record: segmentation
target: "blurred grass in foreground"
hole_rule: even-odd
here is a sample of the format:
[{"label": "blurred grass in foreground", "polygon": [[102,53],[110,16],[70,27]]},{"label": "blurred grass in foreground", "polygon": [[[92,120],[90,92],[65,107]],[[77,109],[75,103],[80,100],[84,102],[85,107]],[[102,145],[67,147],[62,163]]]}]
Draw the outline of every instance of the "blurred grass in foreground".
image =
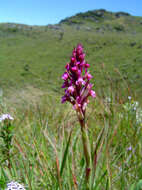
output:
[{"label": "blurred grass in foreground", "polygon": [[[23,183],[27,189],[39,190],[44,189],[50,190],[51,189],[84,189],[84,175],[85,163],[84,161],[81,143],[80,128],[76,116],[69,104],[61,105],[59,96],[52,92],[45,94],[34,104],[30,103],[22,109],[14,109],[14,105],[6,109],[6,106],[1,107],[1,112],[9,111],[15,119],[14,123],[15,129],[15,134],[13,140],[13,148],[11,154],[11,161],[12,166],[11,170],[8,169],[6,161],[2,161],[2,155],[0,156],[1,160],[0,169],[0,183],[15,180]],[[119,92],[123,93],[121,88],[115,95],[111,86],[110,85],[109,96],[97,97],[95,101],[91,101],[87,110],[87,125],[89,129],[89,136],[91,149],[96,151],[97,159],[96,157],[97,164],[95,170],[95,180],[91,189],[97,190],[104,189],[113,189],[113,190],[134,188],[136,182],[142,179],[142,170],[141,166],[142,152],[142,114],[142,110],[132,95],[131,101],[127,96],[121,96]]]}]

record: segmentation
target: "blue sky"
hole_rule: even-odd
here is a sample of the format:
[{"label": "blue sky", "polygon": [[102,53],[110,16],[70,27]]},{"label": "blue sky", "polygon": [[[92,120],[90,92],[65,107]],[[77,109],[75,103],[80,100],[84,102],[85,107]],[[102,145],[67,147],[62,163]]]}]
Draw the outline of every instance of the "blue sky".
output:
[{"label": "blue sky", "polygon": [[129,13],[136,16],[142,16],[142,0],[0,0],[0,23],[3,22],[11,22],[27,24],[34,25],[41,25],[54,24],[59,22],[60,20],[73,15],[79,12],[84,12],[89,10],[98,9],[102,8],[113,12],[120,11],[128,12]]}]

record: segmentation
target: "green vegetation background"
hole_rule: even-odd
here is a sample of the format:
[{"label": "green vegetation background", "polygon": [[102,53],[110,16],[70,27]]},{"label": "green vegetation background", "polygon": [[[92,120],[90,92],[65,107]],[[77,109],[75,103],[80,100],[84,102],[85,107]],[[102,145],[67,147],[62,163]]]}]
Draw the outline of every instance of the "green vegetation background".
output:
[{"label": "green vegetation background", "polygon": [[86,55],[87,53],[86,59],[91,66],[90,70],[94,77],[94,81],[96,92],[102,95],[102,91],[107,92],[107,88],[111,81],[113,88],[117,90],[126,79],[127,85],[123,88],[127,88],[134,93],[137,98],[141,99],[142,87],[141,88],[142,80],[142,37],[142,17],[135,17],[123,12],[115,13],[108,12],[102,9],[103,10],[89,11],[85,13],[80,13],[74,16],[61,21],[58,25],[36,26],[30,26],[10,23],[0,24],[0,86],[4,91],[6,96],[10,96],[17,91],[17,93],[22,90],[28,88],[37,88],[43,91],[50,91],[61,92],[60,88],[61,84],[61,76],[64,70],[64,65],[68,62],[73,47],[75,47],[77,43],[82,43],[85,49]]}]

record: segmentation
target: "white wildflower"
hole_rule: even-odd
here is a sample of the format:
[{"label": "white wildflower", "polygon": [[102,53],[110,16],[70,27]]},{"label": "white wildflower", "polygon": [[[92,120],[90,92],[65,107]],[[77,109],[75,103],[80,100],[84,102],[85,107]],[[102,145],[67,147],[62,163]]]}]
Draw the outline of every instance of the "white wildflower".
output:
[{"label": "white wildflower", "polygon": [[2,114],[0,117],[0,122],[7,120],[14,120],[14,118],[9,114]]},{"label": "white wildflower", "polygon": [[131,100],[132,99],[131,96],[128,96],[128,100]]},{"label": "white wildflower", "polygon": [[132,149],[132,146],[130,146],[126,149],[129,151],[133,150]]},{"label": "white wildflower", "polygon": [[137,107],[138,109],[139,103],[140,102],[134,101],[132,104],[133,111],[134,109],[136,112]]},{"label": "white wildflower", "polygon": [[[136,121],[136,123],[140,125],[141,127],[142,125],[142,107],[141,109],[140,105],[138,101],[132,101],[130,102],[125,102],[127,103],[123,104],[123,107],[127,113],[133,115],[135,117]],[[121,118],[121,115],[123,119],[123,115],[124,114],[120,115]],[[128,119],[128,114],[127,117]]]},{"label": "white wildflower", "polygon": [[110,103],[111,102],[111,98],[110,97],[106,97],[105,99],[106,103]]},{"label": "white wildflower", "polygon": [[142,109],[138,108],[140,109],[137,109],[136,115],[136,119],[137,123],[140,123],[138,124],[142,123]]},{"label": "white wildflower", "polygon": [[13,182],[11,182],[7,184],[7,188],[4,190],[25,190],[24,186],[20,184],[17,182],[11,181]]},{"label": "white wildflower", "polygon": [[123,106],[126,111],[136,111],[137,110],[139,106],[139,102],[135,101],[131,101],[133,102],[128,103],[130,102],[125,103]]},{"label": "white wildflower", "polygon": [[133,107],[133,109],[135,112],[137,108],[135,107]]}]

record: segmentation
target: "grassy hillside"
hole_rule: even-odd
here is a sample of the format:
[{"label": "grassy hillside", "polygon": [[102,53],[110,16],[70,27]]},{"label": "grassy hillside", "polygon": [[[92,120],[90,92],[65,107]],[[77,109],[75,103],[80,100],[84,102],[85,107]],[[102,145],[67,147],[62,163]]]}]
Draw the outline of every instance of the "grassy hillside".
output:
[{"label": "grassy hillside", "polygon": [[[58,25],[38,26],[30,26],[10,23],[0,24],[0,189],[5,190],[7,183],[13,180],[23,184],[26,190],[99,190],[103,189],[108,190],[140,190],[142,186],[142,166],[141,162],[142,158],[142,110],[141,106],[142,82],[142,17],[135,17],[123,12],[115,13],[108,12],[103,10],[83,12],[72,17],[64,19]],[[84,118],[78,110],[77,114],[69,103],[61,104],[61,97],[63,93],[61,76],[65,70],[64,67],[70,58],[72,50],[78,43],[82,43],[86,54],[86,59],[90,65],[90,72],[93,76],[92,82],[97,95],[94,101],[90,99]],[[90,167],[86,168],[87,162],[85,151],[86,146],[90,149],[91,163]],[[15,120],[4,119],[3,113],[10,113]],[[86,184],[87,172],[90,172],[90,178]],[[89,139],[85,145],[81,143]],[[80,125],[85,123],[87,127]],[[82,132],[86,129],[86,135]],[[2,89],[4,93],[2,97]],[[85,96],[84,93],[80,96]]]},{"label": "grassy hillside", "polygon": [[60,90],[61,82],[60,78],[64,70],[64,65],[69,61],[70,53],[73,47],[75,47],[77,43],[82,43],[87,54],[86,60],[91,64],[91,72],[94,76],[94,82],[97,93],[101,95],[110,91],[108,89],[110,82],[113,89],[116,89],[121,86],[125,89],[129,89],[129,93],[134,93],[138,98],[142,92],[142,69],[141,65],[142,59],[142,41],[141,37],[142,31],[142,17],[135,17],[123,12],[115,13],[108,12],[104,10],[97,10],[95,11],[89,11],[85,13],[81,13],[61,21],[58,25],[36,26],[30,26],[10,23],[0,24],[0,74],[1,78],[0,82],[0,86],[4,91],[6,96],[13,94],[13,91],[17,90],[17,92],[30,87],[40,89],[42,92],[48,90],[54,91],[58,93]]}]

